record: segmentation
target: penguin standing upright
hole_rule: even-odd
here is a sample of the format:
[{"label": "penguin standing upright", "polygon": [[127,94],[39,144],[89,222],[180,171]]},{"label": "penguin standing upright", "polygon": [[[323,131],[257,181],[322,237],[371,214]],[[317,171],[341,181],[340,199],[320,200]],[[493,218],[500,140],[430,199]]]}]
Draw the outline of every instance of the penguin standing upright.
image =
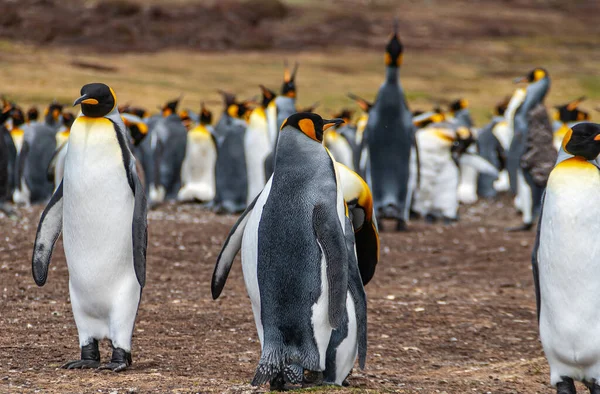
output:
[{"label": "penguin standing upright", "polygon": [[368,152],[367,145],[363,143],[364,132],[368,123],[369,113],[373,105],[373,104],[362,98],[348,92],[348,97],[356,101],[359,106],[362,110],[362,112],[356,124],[356,129],[353,155],[354,159],[354,166],[357,172],[364,178],[366,177],[366,164],[368,160]]},{"label": "penguin standing upright", "polygon": [[297,383],[302,380],[302,370],[323,371],[326,366],[326,353],[333,329],[340,327],[345,316],[348,286],[348,249],[345,236],[345,206],[334,162],[322,144],[324,130],[333,125],[341,123],[341,120],[326,121],[314,113],[297,113],[288,118],[282,126],[275,158],[275,172],[261,193],[246,210],[231,231],[218,259],[213,276],[211,288],[214,299],[220,295],[235,256],[241,247],[244,278],[251,301],[258,333],[262,348],[262,354],[252,384],[257,385],[270,382],[272,388],[281,388],[284,382]]},{"label": "penguin standing upright", "polygon": [[56,149],[56,136],[60,123],[56,124],[54,122],[62,122],[62,116],[62,105],[53,102],[47,110],[46,124],[35,122],[24,125],[23,142],[17,160],[15,179],[15,188],[13,195],[14,202],[27,205],[44,202],[51,196],[54,189],[53,182],[48,179],[48,168]]},{"label": "penguin standing upright", "polygon": [[403,47],[398,34],[397,21],[396,21],[393,34],[386,48],[385,58],[386,72],[386,79],[380,89],[376,100],[369,114],[369,118],[365,134],[369,158],[366,171],[366,178],[373,193],[376,215],[381,226],[381,219],[388,218],[397,220],[396,230],[404,230],[408,219],[413,191],[416,181],[411,175],[411,157],[415,147],[412,115],[408,108],[402,87],[399,82],[399,71],[403,57]]},{"label": "penguin standing upright", "polygon": [[118,372],[127,368],[131,363],[131,342],[134,324],[145,280],[147,233],[145,192],[135,171],[135,160],[129,149],[123,123],[117,109],[115,92],[103,83],[93,83],[82,86],[81,95],[73,104],[81,106],[81,113],[72,126],[66,160],[64,178],[42,214],[37,232],[32,259],[33,278],[39,287],[45,284],[54,245],[62,230],[64,248],[69,274],[69,292],[81,349],[81,359],[64,364],[65,369],[95,368],[100,366],[100,354],[97,341],[107,338],[111,341],[112,357],[110,362],[100,367]]},{"label": "penguin standing upright", "polygon": [[449,105],[449,111],[451,115],[450,122],[459,126],[470,128],[474,125],[470,113],[468,100],[462,98],[454,101]]},{"label": "penguin standing upright", "polygon": [[150,187],[150,199],[152,203],[162,203],[165,199],[171,200],[176,198],[177,194],[181,187],[181,169],[185,157],[187,140],[187,131],[177,112],[177,107],[181,98],[168,102],[162,109],[162,118],[153,124],[152,140],[153,156],[153,170],[152,183]]},{"label": "penguin standing upright", "polygon": [[5,201],[11,200],[14,187],[14,170],[17,154],[13,139],[12,138],[9,131],[4,125],[4,124],[10,116],[13,106],[8,102],[3,102],[0,114],[0,211],[9,212],[9,208],[5,205]]},{"label": "penguin standing upright", "polygon": [[[284,62],[284,81],[281,88],[281,94],[274,99],[275,111],[269,111],[267,111],[267,119],[268,123],[269,137],[271,144],[271,151],[265,160],[265,176],[268,180],[273,172],[273,162],[278,140],[279,131],[283,122],[290,116],[297,112],[296,103],[297,91],[295,79],[299,64],[296,62],[291,73],[286,59]],[[275,113],[275,117],[271,116]]]},{"label": "penguin standing upright", "polygon": [[218,152],[215,170],[216,186],[216,193],[212,208],[219,213],[238,213],[245,210],[247,203],[248,184],[244,141],[247,125],[246,119],[249,112],[248,104],[244,102],[237,102],[232,94],[224,94],[225,110],[215,128],[218,144]]},{"label": "penguin standing upright", "polygon": [[16,107],[17,108],[13,108],[10,114],[11,124],[10,134],[14,142],[15,147],[18,153],[20,152],[23,144],[24,136],[24,132],[23,128],[25,124],[25,120],[23,112],[20,108]]},{"label": "penguin standing upright", "polygon": [[347,109],[337,114],[333,118],[340,118],[344,120],[344,124],[338,127],[331,128],[324,133],[324,145],[330,152],[336,161],[343,164],[352,170],[354,170],[353,143],[354,130],[349,130],[353,127],[349,124],[352,114]]},{"label": "penguin standing upright", "polygon": [[62,116],[63,122],[63,128],[58,131],[56,135],[56,150],[52,159],[48,167],[48,176],[50,180],[54,182],[54,189],[58,188],[62,180],[64,173],[64,166],[68,144],[68,140],[71,127],[74,122],[75,118],[70,112],[63,112]]},{"label": "penguin standing upright", "polygon": [[52,129],[55,133],[61,127],[62,121],[61,117],[63,110],[63,105],[55,101],[53,101],[46,109],[44,115],[44,125]]},{"label": "penguin standing upright", "polygon": [[39,112],[37,108],[35,107],[30,107],[27,111],[27,123],[37,122],[39,118]]},{"label": "penguin standing upright", "polygon": [[217,157],[217,143],[213,134],[212,121],[212,114],[202,102],[198,125],[188,131],[188,138],[185,158],[183,162],[181,173],[182,185],[177,197],[178,201],[191,201],[208,202],[214,199],[215,195],[215,168]]},{"label": "penguin standing upright", "polygon": [[600,283],[598,275],[600,252],[598,246],[600,226],[596,218],[600,215],[600,170],[597,165],[600,152],[600,125],[586,122],[575,125],[565,135],[556,165],[549,176],[542,206],[532,258],[540,338],[550,369],[551,385],[556,386],[558,394],[576,394],[574,380],[585,382],[592,394],[600,393],[600,323],[596,306]]},{"label": "penguin standing upright", "polygon": [[[499,177],[479,173],[478,177],[477,186],[477,192],[480,197],[488,198],[492,198],[496,196],[498,191],[507,191],[509,188],[508,175],[505,170],[506,154],[500,139],[500,135],[506,131],[507,125],[504,116],[508,102],[508,98],[496,105],[494,116],[490,122],[480,130],[477,140],[477,147],[480,155],[487,160],[499,170]],[[501,176],[502,178],[500,187],[497,186],[499,182]]]},{"label": "penguin standing upright", "polygon": [[253,109],[250,114],[248,126],[244,138],[244,143],[248,183],[248,190],[247,203],[250,204],[263,188],[267,180],[265,172],[265,161],[271,150],[271,146],[269,140],[269,131],[267,115],[267,110],[272,101],[275,99],[275,93],[264,86],[260,85],[262,92],[262,100],[259,106]]},{"label": "penguin standing upright", "polygon": [[557,153],[553,146],[553,132],[546,109],[544,105],[544,100],[550,86],[550,79],[547,71],[541,68],[536,68],[525,77],[517,79],[516,82],[529,81],[524,101],[515,113],[514,124],[514,134],[508,154],[508,164],[513,166],[517,165],[516,171],[517,179],[517,193],[519,197],[523,216],[523,225],[508,230],[515,231],[525,231],[532,228],[534,218],[539,212],[543,190],[545,188],[548,176],[556,160]]}]

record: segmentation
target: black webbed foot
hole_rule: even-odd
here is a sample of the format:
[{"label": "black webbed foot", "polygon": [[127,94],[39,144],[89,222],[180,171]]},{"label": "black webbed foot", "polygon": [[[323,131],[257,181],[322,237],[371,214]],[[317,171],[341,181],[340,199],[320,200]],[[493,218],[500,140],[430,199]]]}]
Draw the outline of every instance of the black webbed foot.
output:
[{"label": "black webbed foot", "polygon": [[98,341],[94,339],[90,344],[81,347],[81,359],[79,360],[70,361],[61,366],[61,368],[66,369],[92,369],[97,368],[100,364],[100,356],[98,344]]}]

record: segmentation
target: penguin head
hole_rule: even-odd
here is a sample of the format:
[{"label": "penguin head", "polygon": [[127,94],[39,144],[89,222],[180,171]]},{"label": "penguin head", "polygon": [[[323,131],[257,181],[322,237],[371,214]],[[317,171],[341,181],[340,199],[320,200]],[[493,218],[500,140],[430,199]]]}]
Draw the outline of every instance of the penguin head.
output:
[{"label": "penguin head", "polygon": [[63,109],[63,105],[62,105],[55,101],[53,101],[46,109],[44,113],[46,123],[51,124],[55,124],[59,119]]},{"label": "penguin head", "polygon": [[119,113],[127,113],[138,116],[139,117],[143,119],[147,117],[147,115],[148,115],[146,110],[140,107],[134,107],[128,104],[126,104],[122,106],[119,106]]},{"label": "penguin head", "polygon": [[530,71],[526,76],[517,78],[513,81],[516,83],[525,82],[532,83],[537,82],[545,78],[549,77],[548,71],[543,68],[537,67]]},{"label": "penguin head", "polygon": [[566,104],[560,106],[556,106],[555,120],[559,120],[565,123],[569,122],[582,121],[589,120],[589,113],[586,112],[579,109],[578,106],[581,102],[585,100],[585,96],[582,96]]},{"label": "penguin head", "polygon": [[510,99],[510,97],[506,96],[501,102],[497,103],[494,109],[494,111],[495,115],[500,116],[504,116],[504,114],[508,106]]},{"label": "penguin head", "polygon": [[182,98],[182,96],[177,97],[179,98],[170,101],[165,104],[161,109],[163,117],[166,117],[177,113],[177,108]]},{"label": "penguin head", "polygon": [[562,143],[562,147],[564,151],[575,156],[580,156],[588,160],[593,160],[597,158],[600,153],[600,125],[589,122],[585,122],[574,125],[565,135]]},{"label": "penguin head", "polygon": [[184,126],[188,130],[190,130],[193,123],[188,110],[181,110],[178,114]]},{"label": "penguin head", "polygon": [[302,112],[291,115],[284,121],[281,127],[282,132],[287,126],[298,130],[310,138],[322,144],[324,131],[333,126],[338,126],[344,123],[343,119],[336,118],[338,119],[325,120],[317,114],[309,112]]},{"label": "penguin head", "polygon": [[403,57],[403,46],[400,40],[398,32],[398,22],[397,18],[394,22],[394,30],[386,47],[385,58],[385,65],[389,67],[399,67],[402,65]]},{"label": "penguin head", "polygon": [[271,101],[273,101],[275,97],[275,93],[263,85],[258,85],[261,89],[262,93],[262,100],[261,105],[263,108],[267,108],[267,107]]},{"label": "penguin head", "polygon": [[20,108],[16,107],[11,111],[11,116],[13,128],[17,128],[25,123],[25,118],[23,112]]},{"label": "penguin head", "polygon": [[338,118],[343,120],[345,124],[349,124],[353,115],[353,111],[349,109],[345,108],[341,110],[341,111],[334,115],[334,118]]},{"label": "penguin head", "polygon": [[81,95],[74,103],[72,106],[81,105],[81,110],[84,115],[90,117],[103,117],[107,115],[115,109],[117,102],[115,93],[110,87],[102,83],[91,83],[83,86],[80,91]]},{"label": "penguin head", "polygon": [[463,98],[454,101],[450,104],[449,108],[452,113],[454,113],[467,108],[469,104],[467,100]]},{"label": "penguin head", "polygon": [[353,100],[360,106],[363,111],[368,113],[373,106],[373,104],[362,98],[352,93],[348,93],[347,96],[351,99]]},{"label": "penguin head", "polygon": [[30,122],[37,121],[39,117],[39,112],[37,108],[35,107],[31,107],[27,112],[27,121]]},{"label": "penguin head", "polygon": [[73,123],[74,123],[75,117],[72,113],[66,111],[62,113],[63,123],[64,126],[68,129],[70,129],[71,128]]},{"label": "penguin head", "polygon": [[295,63],[293,71],[290,73],[287,61],[286,59],[284,62],[284,81],[281,90],[281,95],[291,98],[296,98],[296,91],[295,78],[297,70],[299,65],[298,62]]},{"label": "penguin head", "polygon": [[206,108],[205,104],[203,101],[201,104],[201,108],[200,112],[199,119],[200,124],[205,125],[210,125],[212,122],[212,112]]}]

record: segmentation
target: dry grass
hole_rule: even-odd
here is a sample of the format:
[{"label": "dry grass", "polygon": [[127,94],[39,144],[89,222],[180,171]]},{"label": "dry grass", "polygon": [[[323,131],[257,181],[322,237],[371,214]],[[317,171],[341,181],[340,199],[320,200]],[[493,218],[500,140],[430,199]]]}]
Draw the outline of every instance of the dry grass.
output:
[{"label": "dry grass", "polygon": [[[153,109],[166,100],[184,94],[183,107],[197,109],[201,100],[206,100],[215,111],[220,109],[218,88],[238,93],[241,98],[251,98],[259,93],[258,84],[264,84],[278,91],[282,79],[282,62],[284,58],[301,63],[297,78],[299,105],[304,106],[320,101],[319,112],[326,116],[343,107],[353,107],[353,103],[344,96],[349,90],[370,99],[374,97],[383,78],[383,57],[381,52],[349,49],[333,52],[309,53],[236,52],[203,54],[180,51],[168,51],[150,54],[104,55],[72,49],[44,49],[0,40],[0,92],[22,105],[44,105],[55,98],[61,102],[70,103],[76,97],[82,84],[101,80],[114,88],[121,103],[127,102]],[[409,42],[401,78],[411,108],[429,109],[432,105],[462,96],[469,99],[478,126],[487,119],[494,104],[514,90],[511,80],[538,65],[544,65],[549,71],[553,81],[548,104],[556,105],[581,95],[589,96],[584,108],[591,110],[600,104],[600,57],[583,41],[582,45],[571,44],[554,47],[540,38],[523,39],[472,45],[457,45],[453,48],[425,51],[411,51]],[[74,60],[116,67],[116,72],[105,72],[73,66]]]}]

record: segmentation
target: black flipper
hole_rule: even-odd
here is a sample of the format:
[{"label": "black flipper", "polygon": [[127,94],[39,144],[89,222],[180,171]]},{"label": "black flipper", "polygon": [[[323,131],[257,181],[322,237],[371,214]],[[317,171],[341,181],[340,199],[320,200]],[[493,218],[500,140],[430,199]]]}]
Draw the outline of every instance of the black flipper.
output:
[{"label": "black flipper", "polygon": [[137,280],[141,287],[143,288],[145,284],[146,272],[147,231],[147,204],[144,186],[141,183],[136,170],[136,162],[130,150],[123,131],[121,131],[119,125],[112,120],[118,141],[121,149],[123,161],[127,176],[128,182],[132,190],[134,197],[134,209],[132,221],[133,262]]},{"label": "black flipper", "polygon": [[213,299],[217,299],[220,295],[223,289],[232,265],[235,257],[240,249],[242,244],[242,240],[245,227],[258,198],[261,194],[259,194],[246,209],[241,215],[233,227],[224,243],[221,251],[217,259],[211,282],[211,291]]},{"label": "black flipper", "polygon": [[61,182],[42,214],[37,230],[32,259],[32,272],[34,280],[38,286],[43,286],[47,280],[48,270],[54,246],[62,230],[63,220],[63,184]]},{"label": "black flipper", "polygon": [[373,218],[373,220],[365,221],[361,227],[355,233],[356,250],[358,266],[363,285],[367,285],[374,275],[377,264],[379,260],[379,246],[380,244],[378,231]]},{"label": "black flipper", "polygon": [[540,243],[540,236],[541,228],[543,213],[543,208],[545,197],[545,192],[542,197],[540,213],[536,232],[536,236],[532,253],[532,268],[535,290],[536,299],[537,317],[539,323],[541,304],[540,284],[539,279],[539,270],[538,251]]},{"label": "black flipper", "polygon": [[[353,239],[355,235],[352,232],[352,226],[347,218],[347,232],[346,237],[349,256],[348,261],[348,289],[355,305],[356,322],[357,326],[358,354],[359,368],[364,369],[366,360],[367,348],[367,305],[366,294],[363,285],[364,279],[359,271],[359,266],[355,255]],[[357,248],[358,251],[358,243]]]},{"label": "black flipper", "polygon": [[156,146],[153,153],[154,159],[154,163],[153,174],[154,172],[153,180],[155,187],[163,186],[161,176],[160,169],[163,153],[163,146],[162,142],[158,136],[156,136],[157,140],[156,142]]},{"label": "black flipper", "polygon": [[313,226],[317,239],[325,257],[329,295],[329,316],[330,324],[333,328],[337,328],[341,324],[346,311],[345,305],[348,286],[348,255],[343,231],[335,208],[329,208],[322,205],[316,205],[313,211]]}]

